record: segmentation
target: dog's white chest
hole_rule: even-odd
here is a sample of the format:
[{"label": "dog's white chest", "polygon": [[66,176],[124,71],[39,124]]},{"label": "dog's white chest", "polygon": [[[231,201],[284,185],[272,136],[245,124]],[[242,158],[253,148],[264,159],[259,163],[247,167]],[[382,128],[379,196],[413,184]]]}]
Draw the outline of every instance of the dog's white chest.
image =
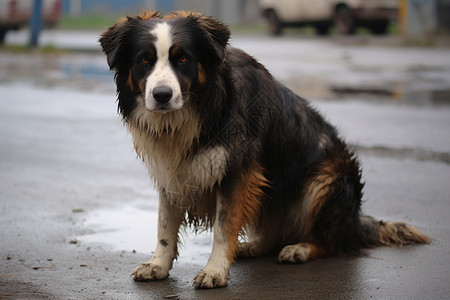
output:
[{"label": "dog's white chest", "polygon": [[220,183],[222,180],[226,170],[228,157],[228,154],[226,150],[223,146],[216,146],[216,147],[208,149],[196,155],[192,161],[186,169],[186,173],[188,180],[189,184],[203,188],[212,188],[216,183]]},{"label": "dog's white chest", "polygon": [[152,151],[152,156],[145,160],[147,166],[150,174],[156,181],[159,188],[163,188],[169,198],[176,199],[189,200],[197,197],[205,191],[211,191],[216,184],[220,184],[226,171],[228,157],[228,153],[224,146],[217,146],[202,151],[193,157],[189,158],[183,157],[185,153],[181,153],[175,149],[165,149],[165,151]]}]

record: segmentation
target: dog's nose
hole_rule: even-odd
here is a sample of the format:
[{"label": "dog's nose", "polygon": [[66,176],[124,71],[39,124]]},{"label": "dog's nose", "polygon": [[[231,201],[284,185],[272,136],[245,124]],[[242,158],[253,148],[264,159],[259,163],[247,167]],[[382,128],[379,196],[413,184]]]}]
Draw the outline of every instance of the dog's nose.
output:
[{"label": "dog's nose", "polygon": [[171,88],[168,86],[162,86],[154,88],[152,94],[153,94],[153,98],[159,103],[167,103],[172,97],[173,93],[172,88]]}]

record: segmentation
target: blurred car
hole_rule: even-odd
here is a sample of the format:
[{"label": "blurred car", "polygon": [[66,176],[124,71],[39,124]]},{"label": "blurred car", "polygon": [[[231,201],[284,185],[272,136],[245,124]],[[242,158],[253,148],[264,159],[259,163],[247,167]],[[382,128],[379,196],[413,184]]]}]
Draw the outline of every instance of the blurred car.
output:
[{"label": "blurred car", "polygon": [[354,34],[356,26],[362,26],[368,28],[375,34],[386,34],[391,20],[397,18],[399,4],[399,0],[295,0],[260,0],[259,2],[263,16],[267,19],[270,33],[274,35],[281,35],[282,28],[288,26],[300,26],[311,25],[315,27],[318,34],[325,35],[329,33],[330,28],[334,25],[336,32],[340,34]]},{"label": "blurred car", "polygon": [[[24,26],[28,25],[32,15],[33,6],[34,0],[0,0],[0,43],[3,43],[6,33],[10,30],[16,30]],[[49,26],[53,26],[58,23],[61,12],[61,0],[42,0],[42,11],[43,25]]]}]

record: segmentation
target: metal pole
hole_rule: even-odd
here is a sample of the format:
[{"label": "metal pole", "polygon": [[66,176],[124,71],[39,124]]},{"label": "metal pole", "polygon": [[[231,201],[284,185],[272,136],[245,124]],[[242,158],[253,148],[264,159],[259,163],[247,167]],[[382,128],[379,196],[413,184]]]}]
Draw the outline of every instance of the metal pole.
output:
[{"label": "metal pole", "polygon": [[399,15],[398,17],[400,25],[400,30],[402,35],[405,36],[406,36],[407,28],[408,4],[408,0],[399,0],[400,3],[399,8]]},{"label": "metal pole", "polygon": [[42,13],[41,15],[42,7],[42,0],[34,0],[33,6],[32,17],[30,24],[30,29],[31,33],[30,38],[29,45],[32,49],[38,46],[38,40],[41,27],[42,23]]}]

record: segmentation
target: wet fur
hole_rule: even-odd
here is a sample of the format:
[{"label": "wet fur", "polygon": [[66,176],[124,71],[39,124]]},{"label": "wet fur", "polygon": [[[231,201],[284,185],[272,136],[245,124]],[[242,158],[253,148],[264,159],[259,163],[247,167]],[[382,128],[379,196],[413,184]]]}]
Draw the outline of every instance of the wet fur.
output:
[{"label": "wet fur", "polygon": [[[166,278],[177,254],[178,226],[183,225],[214,227],[214,245],[210,260],[204,270],[195,277],[195,286],[201,288],[226,286],[229,268],[236,256],[255,256],[279,250],[278,260],[283,263],[298,263],[328,255],[358,252],[361,248],[383,245],[402,245],[412,243],[428,243],[430,239],[411,226],[401,223],[379,221],[363,215],[360,210],[363,186],[359,164],[355,156],[339,137],[335,129],[316,112],[307,101],[296,95],[276,81],[262,65],[242,51],[228,46],[229,30],[225,25],[201,14],[177,12],[164,17],[157,13],[147,11],[137,16],[122,18],[101,36],[100,41],[116,80],[119,112],[132,135],[136,151],[146,164],[160,191],[160,204],[158,228],[158,245],[152,260],[138,267],[133,274],[136,280],[153,280]],[[143,72],[136,62],[137,53],[145,52],[156,41],[149,32],[161,22],[167,22],[174,37],[171,52],[186,51],[190,54],[189,69],[172,65],[182,91],[183,105],[181,109],[161,113],[147,110],[145,106],[145,82],[152,70]],[[239,234],[245,234],[247,242],[238,244]]]}]

